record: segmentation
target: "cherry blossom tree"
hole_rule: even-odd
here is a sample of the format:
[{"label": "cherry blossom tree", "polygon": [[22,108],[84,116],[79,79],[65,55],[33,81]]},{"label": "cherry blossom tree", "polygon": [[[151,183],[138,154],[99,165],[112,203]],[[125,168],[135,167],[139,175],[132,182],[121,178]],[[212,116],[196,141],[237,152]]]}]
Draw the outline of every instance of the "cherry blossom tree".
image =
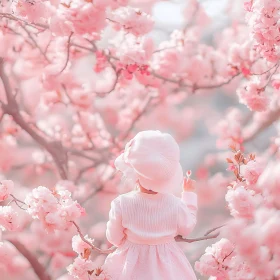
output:
[{"label": "cherry blossom tree", "polygon": [[[140,129],[156,129],[170,131],[182,145],[194,137],[198,127],[216,139],[216,149],[204,154],[195,167],[200,206],[222,211],[218,205],[224,201],[228,215],[209,221],[205,210],[199,223],[206,221],[207,233],[201,227],[193,238],[176,237],[176,241],[206,252],[194,257],[196,271],[210,280],[280,280],[280,227],[279,132],[280,104],[279,100],[280,80],[279,64],[280,54],[280,1],[274,0],[227,1],[227,21],[214,32],[210,28],[216,20],[208,15],[203,2],[195,0],[184,1],[184,25],[168,34],[168,39],[157,43],[152,33],[158,28],[152,15],[155,8],[161,0],[1,0],[0,5],[0,249],[0,271],[4,279],[72,280],[77,279],[111,279],[102,268],[105,256],[114,250],[105,237],[106,222],[111,200],[119,194],[130,190],[134,187],[116,172],[113,163],[126,144]],[[212,100],[230,100],[224,109],[216,107]],[[265,141],[259,139],[259,135],[266,135]],[[202,149],[196,144],[196,150]]]}]

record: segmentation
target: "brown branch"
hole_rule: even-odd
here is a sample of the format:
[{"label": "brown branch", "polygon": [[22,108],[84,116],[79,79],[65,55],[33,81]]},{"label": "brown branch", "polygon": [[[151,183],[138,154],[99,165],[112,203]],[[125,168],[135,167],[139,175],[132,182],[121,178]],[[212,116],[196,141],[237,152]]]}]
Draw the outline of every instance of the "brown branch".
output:
[{"label": "brown branch", "polygon": [[31,23],[23,19],[17,17],[11,14],[7,13],[0,13],[0,17],[6,18],[11,20],[25,23],[25,24],[37,29],[38,29],[38,27],[42,29],[47,29],[48,27],[47,25],[36,23]]},{"label": "brown branch", "polygon": [[276,121],[280,118],[280,109],[277,110],[272,112],[271,113],[268,119],[265,121],[256,129],[248,136],[247,135],[244,139],[244,143],[248,142],[252,140],[258,135],[270,126]]},{"label": "brown branch", "polygon": [[175,237],[175,240],[178,242],[184,242],[191,243],[204,240],[213,239],[219,236],[220,232],[215,233],[210,235],[210,233],[211,233],[222,227],[226,226],[225,225],[221,225],[221,226],[216,227],[207,231],[204,235],[203,237],[193,238],[190,239],[186,239],[179,235]]},{"label": "brown branch", "polygon": [[68,38],[67,45],[67,54],[66,61],[62,69],[59,73],[60,74],[65,70],[69,61],[70,53],[71,42],[71,38],[73,34],[73,33],[72,31]]},{"label": "brown branch", "polygon": [[0,117],[0,123],[1,123],[5,115],[5,113],[3,112]]},{"label": "brown branch", "polygon": [[[72,222],[73,224],[76,228],[81,239],[91,247],[91,249],[101,254],[109,254],[116,250],[118,248],[114,246],[111,247],[111,248],[104,250],[101,249],[93,245],[92,243],[85,239],[84,235],[82,234],[81,230],[77,224],[73,221]],[[218,232],[215,234],[210,235],[207,233],[202,237],[190,239],[185,239],[181,236],[176,236],[175,239],[176,242],[184,242],[191,243],[204,240],[213,239],[219,236],[219,232]],[[208,231],[208,232],[212,232],[219,228],[223,227],[224,225],[217,227]]]},{"label": "brown branch", "polygon": [[24,119],[20,113],[20,110],[15,98],[12,93],[12,90],[7,76],[4,71],[4,63],[3,58],[0,58],[0,75],[5,91],[8,103],[6,104],[2,104],[2,108],[4,112],[12,116],[14,121],[33,138],[36,142],[47,150],[51,154],[58,169],[60,175],[62,179],[67,179],[67,176],[64,165],[65,167],[67,164],[67,156],[60,142],[54,142],[56,141],[51,142],[47,141],[33,130]]},{"label": "brown branch", "polygon": [[279,67],[279,61],[277,65],[276,63],[276,68],[274,69],[272,73],[271,72],[265,86],[263,87],[264,91],[266,87],[267,87],[271,80],[273,75],[275,74]]},{"label": "brown branch", "polygon": [[226,224],[219,226],[209,230],[203,235],[206,236],[207,236],[211,233],[215,231],[220,228],[224,227]]},{"label": "brown branch", "polygon": [[112,252],[117,248],[114,246],[108,249],[104,250],[101,249],[95,246],[90,242],[87,240],[86,240],[79,227],[73,220],[72,222],[73,224],[76,228],[81,239],[91,247],[91,249],[101,254],[108,254]]},{"label": "brown branch", "polygon": [[85,50],[92,52],[95,52],[95,49],[93,48],[89,48],[75,43],[71,43],[71,47],[72,46]]},{"label": "brown branch", "polygon": [[251,75],[263,75],[269,72],[275,67],[279,64],[277,62],[276,64],[272,66],[272,67],[265,71],[261,73],[251,73]]},{"label": "brown branch", "polygon": [[73,155],[87,159],[92,161],[96,161],[100,159],[99,158],[95,158],[89,155],[84,154],[82,151],[74,149],[75,148],[69,148],[65,147],[64,149],[66,149],[64,150],[70,153]]},{"label": "brown branch", "polygon": [[228,84],[236,77],[240,75],[240,72],[239,72],[231,77],[230,79],[224,82],[218,83],[220,84],[208,85],[200,85],[192,84],[194,85],[187,84],[182,81],[164,77],[154,72],[152,72],[152,75],[155,77],[167,82],[175,84],[183,88],[190,88],[194,91],[202,89],[213,89],[221,87]]},{"label": "brown branch", "polygon": [[77,175],[75,180],[73,181],[76,183],[78,183],[79,179],[80,180],[84,173],[91,169],[96,167],[99,163],[94,163],[90,165],[80,169],[79,173]]},{"label": "brown branch", "polygon": [[195,21],[196,18],[199,11],[200,5],[199,1],[198,3],[197,1],[195,9],[191,17],[190,21],[186,24],[185,23],[185,27],[183,29],[183,33],[185,34],[188,28],[192,26]]},{"label": "brown branch", "polygon": [[[118,248],[114,246],[111,247],[111,248],[104,250],[101,249],[95,246],[90,242],[87,240],[86,240],[79,227],[73,220],[72,222],[73,224],[76,228],[81,239],[91,247],[91,249],[101,254],[109,254],[116,250]],[[215,234],[209,235],[197,238],[189,239],[185,239],[181,236],[176,236],[175,239],[176,242],[184,242],[191,243],[204,240],[213,239],[219,236],[219,232],[218,232]],[[221,226],[219,227],[218,227],[207,232],[211,232],[217,229],[218,228],[223,227]]]},{"label": "brown branch", "polygon": [[51,278],[48,274],[45,269],[42,265],[38,260],[38,258],[31,253],[22,243],[15,239],[6,239],[12,244],[13,244],[16,249],[27,259],[31,266],[34,271],[40,280],[51,280]]},{"label": "brown branch", "polygon": [[115,78],[114,82],[109,90],[102,92],[95,92],[98,96],[103,98],[110,93],[115,90],[116,87],[119,80],[119,75],[120,77],[121,70],[117,70],[119,71],[115,71]]},{"label": "brown branch", "polygon": [[24,29],[28,36],[35,46],[39,51],[41,54],[45,59],[49,64],[51,62],[47,56],[43,51],[40,46],[39,46],[37,42],[33,37],[32,35],[26,27],[22,25],[21,27]]},{"label": "brown branch", "polygon": [[200,241],[211,239],[213,239],[219,236],[219,232],[218,232],[215,234],[209,235],[197,238],[190,239],[186,239],[181,236],[176,236],[175,239],[177,242],[184,242],[191,243],[195,242]]}]

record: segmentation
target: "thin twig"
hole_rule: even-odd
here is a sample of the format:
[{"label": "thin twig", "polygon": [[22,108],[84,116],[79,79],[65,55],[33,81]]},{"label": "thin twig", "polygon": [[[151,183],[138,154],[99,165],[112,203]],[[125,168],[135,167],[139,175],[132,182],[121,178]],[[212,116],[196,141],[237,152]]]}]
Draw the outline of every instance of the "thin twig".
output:
[{"label": "thin twig", "polygon": [[68,38],[67,45],[67,56],[66,61],[62,69],[59,73],[60,74],[65,70],[69,61],[70,53],[71,42],[71,38],[73,34],[73,33],[72,31]]},{"label": "thin twig", "polygon": [[125,140],[128,136],[129,134],[133,129],[138,120],[146,113],[150,104],[154,97],[152,97],[150,96],[144,105],[141,112],[135,117],[132,121],[130,126],[124,134],[120,136],[118,140],[121,141]]},{"label": "thin twig", "polygon": [[96,162],[92,164],[83,168],[81,168],[79,172],[74,181],[76,183],[80,180],[83,174],[89,170],[96,167],[99,163],[96,163]]},{"label": "thin twig", "polygon": [[222,225],[217,227],[216,227],[207,231],[207,232],[203,235],[206,236],[213,232],[213,231],[217,231],[216,230],[225,226],[227,225],[225,224]]},{"label": "thin twig", "polygon": [[219,236],[220,232],[219,231],[216,233],[209,235],[213,232],[220,228],[225,226],[225,224],[220,226],[219,226],[209,230],[205,233],[203,237],[193,238],[190,239],[184,238],[183,237],[179,235],[175,237],[175,240],[178,242],[184,242],[191,243],[204,240],[213,239]]},{"label": "thin twig", "polygon": [[101,254],[108,254],[112,252],[117,248],[114,246],[108,249],[104,250],[101,249],[93,245],[92,243],[85,239],[84,235],[83,235],[79,226],[73,221],[72,222],[73,224],[76,228],[81,239],[91,247],[91,249]]},{"label": "thin twig", "polygon": [[46,29],[50,28],[46,25],[37,23],[31,23],[23,19],[17,17],[11,14],[7,13],[0,13],[0,17],[3,17],[11,20],[25,23],[25,24],[34,28],[38,29],[38,27],[42,29]]},{"label": "thin twig", "polygon": [[278,69],[280,64],[278,63],[276,66],[276,67],[272,73],[270,75],[265,86],[262,88],[265,89],[267,87],[270,82],[272,77],[276,72]]},{"label": "thin twig", "polygon": [[110,89],[106,91],[102,92],[94,92],[100,97],[105,97],[113,91],[114,91],[117,85],[121,71],[121,69],[117,71],[115,71],[115,78],[113,83]]},{"label": "thin twig", "polygon": [[51,62],[47,56],[43,51],[40,46],[39,46],[37,42],[33,37],[32,35],[26,27],[22,25],[23,30],[24,29],[28,36],[34,44],[35,46],[46,60],[49,64]]},{"label": "thin twig", "polygon": [[209,235],[197,238],[187,239],[186,239],[181,236],[176,236],[175,239],[177,242],[184,242],[191,243],[195,242],[200,241],[211,239],[217,238],[218,237],[220,233],[218,232],[215,234]]}]

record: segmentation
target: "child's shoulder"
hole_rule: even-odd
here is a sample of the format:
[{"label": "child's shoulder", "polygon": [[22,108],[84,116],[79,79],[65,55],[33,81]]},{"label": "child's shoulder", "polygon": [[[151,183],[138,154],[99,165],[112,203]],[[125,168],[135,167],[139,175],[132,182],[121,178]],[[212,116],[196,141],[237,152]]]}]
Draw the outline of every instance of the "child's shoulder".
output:
[{"label": "child's shoulder", "polygon": [[121,201],[122,200],[131,198],[135,196],[136,194],[136,192],[134,191],[130,191],[130,192],[118,195],[113,201],[113,202],[117,202],[116,203]]},{"label": "child's shoulder", "polygon": [[[127,193],[121,194],[113,200],[113,202],[118,204],[122,204],[122,202],[127,203],[130,201],[133,201],[139,197],[139,191],[136,191],[134,190]],[[168,193],[162,193],[161,196],[166,203],[180,204],[181,203],[181,199],[178,197],[172,194]],[[155,199],[157,200],[156,197]],[[153,198],[152,196],[151,198]],[[162,200],[161,198],[160,200]]]},{"label": "child's shoulder", "polygon": [[137,191],[134,190],[123,194],[121,194],[117,197],[119,200],[132,198],[136,196],[137,195]]},{"label": "child's shoulder", "polygon": [[[138,196],[142,194],[140,193],[138,192],[140,191],[134,190],[120,195],[114,200],[123,201],[134,200],[134,198],[138,197],[142,197],[143,199],[143,196]],[[172,194],[168,193],[161,193],[160,196],[162,198],[166,201],[169,201],[175,203],[180,203],[180,198]],[[152,195],[150,196],[152,197],[148,197],[146,196],[147,199],[153,199],[157,200],[158,197],[159,199],[159,195],[157,198]]]}]

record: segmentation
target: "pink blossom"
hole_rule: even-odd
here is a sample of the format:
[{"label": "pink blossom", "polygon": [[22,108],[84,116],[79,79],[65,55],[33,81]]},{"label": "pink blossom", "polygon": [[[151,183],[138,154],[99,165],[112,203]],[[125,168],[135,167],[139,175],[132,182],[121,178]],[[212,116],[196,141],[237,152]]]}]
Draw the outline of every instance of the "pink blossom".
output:
[{"label": "pink blossom", "polygon": [[215,260],[219,262],[220,263],[224,262],[225,266],[227,264],[234,254],[233,253],[234,249],[234,245],[228,240],[224,238],[222,238],[222,239],[211,246],[206,248],[205,252],[214,256]]},{"label": "pink blossom", "polygon": [[234,191],[233,189],[228,190],[228,191],[225,198],[228,203],[229,208],[232,216],[236,217],[240,217],[249,219],[253,217],[254,212],[255,208],[254,200],[252,194],[243,187],[239,186],[241,187],[237,187]]},{"label": "pink blossom", "polygon": [[217,279],[228,279],[228,273],[226,269],[230,262],[230,261],[234,255],[234,247],[232,243],[228,240],[223,238],[218,242],[209,247],[206,248],[205,253],[200,259],[199,261],[195,263],[195,267],[197,271],[204,275],[211,275],[217,277]]},{"label": "pink blossom", "polygon": [[91,105],[93,101],[94,96],[89,92],[88,92],[84,89],[73,89],[69,94],[72,100],[74,105],[76,105],[76,106],[84,109],[88,109]]},{"label": "pink blossom", "polygon": [[81,280],[88,280],[89,276],[89,272],[93,271],[95,268],[94,263],[90,260],[83,259],[79,257],[77,257],[74,261],[74,263],[67,267],[67,269],[70,275]]},{"label": "pink blossom", "polygon": [[270,102],[269,98],[266,96],[264,90],[265,90],[260,83],[261,82],[249,82],[251,83],[247,84],[245,88],[242,88],[237,91],[238,97],[239,95],[240,102],[246,105],[251,110],[255,111],[259,111],[259,112],[267,110]]},{"label": "pink blossom", "polygon": [[242,115],[241,111],[236,108],[229,110],[225,116],[224,119],[220,120],[216,125],[210,128],[214,133],[218,135],[218,137],[217,144],[218,148],[227,148],[231,145],[233,145],[239,148],[243,141],[242,130],[241,126],[242,122]]},{"label": "pink blossom", "polygon": [[246,11],[251,12],[252,10],[253,0],[248,0],[244,2],[244,7]]},{"label": "pink blossom", "polygon": [[47,213],[51,212],[55,212],[57,208],[57,200],[50,190],[47,188],[42,186],[38,186],[40,187],[33,189],[31,193],[26,196],[25,202],[28,206],[27,212],[34,218],[38,218]]},{"label": "pink blossom", "polygon": [[[218,263],[211,254],[204,254],[200,259],[199,261],[195,263],[195,268],[200,274],[205,275],[215,275],[218,273],[216,272],[220,270],[220,267]],[[222,275],[227,273],[223,272]]]},{"label": "pink blossom", "polygon": [[19,228],[20,224],[20,219],[18,213],[10,206],[0,206],[0,227],[4,227],[4,229],[11,231],[15,231]]},{"label": "pink blossom", "polygon": [[236,247],[240,255],[246,259],[251,261],[254,262],[258,262],[258,258],[260,253],[261,243],[261,237],[262,236],[258,235],[253,234],[259,229],[259,226],[253,224],[253,225],[245,227],[239,234],[238,238],[237,239]]},{"label": "pink blossom", "polygon": [[245,164],[244,171],[244,178],[245,178],[247,183],[250,185],[256,184],[258,179],[262,172],[264,168],[263,168],[262,164],[259,163],[255,161],[250,161],[246,166]]},{"label": "pink blossom", "polygon": [[25,257],[18,253],[18,252],[13,245],[8,242],[6,242],[1,245],[0,243],[0,249],[1,269],[1,273],[3,273],[1,277],[4,275],[10,275],[10,277],[19,279],[26,276],[28,277],[28,274],[26,274],[26,271],[30,269],[30,265],[26,259]]},{"label": "pink blossom", "polygon": [[60,180],[62,181],[58,181],[55,186],[56,191],[64,191],[66,190],[70,192],[74,192],[76,189],[77,188],[75,184],[71,181],[65,180]]},{"label": "pink blossom", "polygon": [[108,66],[108,62],[107,58],[104,53],[100,51],[96,51],[95,56],[96,54],[96,63],[94,67],[94,71],[98,73],[102,71]]},{"label": "pink blossom", "polygon": [[42,1],[38,0],[28,1],[23,0],[19,0],[15,2],[14,6],[15,12],[21,16],[25,16],[32,22],[38,22],[41,18],[45,18],[49,16],[50,16],[50,11],[48,6]]},{"label": "pink blossom", "polygon": [[59,14],[56,15],[50,18],[50,29],[53,33],[54,34],[58,36],[69,36],[70,34],[73,30],[73,25],[70,21],[66,21],[66,19],[63,15]]},{"label": "pink blossom", "polygon": [[14,184],[13,181],[9,180],[3,180],[1,181],[0,182],[0,201],[6,200],[12,192],[14,188]]},{"label": "pink blossom", "polygon": [[277,90],[280,90],[280,82],[279,77],[278,79],[274,79],[272,82],[272,87]]},{"label": "pink blossom", "polygon": [[45,228],[50,231],[57,230],[66,230],[72,225],[71,221],[73,221],[82,216],[85,215],[85,211],[77,202],[72,200],[71,193],[67,190],[60,190],[56,192],[52,192],[45,187],[40,186],[39,188],[33,189],[32,193],[26,197],[25,202],[28,206],[27,212],[35,219],[40,219],[44,224]]},{"label": "pink blossom", "polygon": [[[91,247],[90,245],[85,242],[81,239],[80,235],[74,235],[72,239],[72,247],[75,252],[79,255],[83,255],[85,249],[90,249]],[[93,244],[94,240],[90,238],[86,235],[87,236],[84,236],[86,240]]]},{"label": "pink blossom", "polygon": [[265,245],[273,252],[280,254],[280,229],[279,225],[280,221],[280,217],[279,213],[275,212],[274,216],[270,217],[264,224],[263,223],[261,228],[262,234],[262,238]]},{"label": "pink blossom", "polygon": [[77,6],[72,5],[70,9],[66,9],[64,14],[67,21],[72,22],[75,33],[82,35],[88,33],[90,34],[100,32],[105,26],[106,15],[105,14],[105,9],[101,9],[98,7],[93,3],[89,3],[79,2]]},{"label": "pink blossom", "polygon": [[254,1],[246,1],[247,5],[246,5],[248,13],[247,16],[247,21],[250,27],[253,36],[256,42],[256,47],[263,57],[265,57],[267,60],[275,62],[279,59],[279,12],[280,6],[278,1],[272,1],[274,0],[267,1],[258,0]]},{"label": "pink blossom", "polygon": [[234,256],[231,261],[231,268],[229,272],[229,278],[232,280],[254,280],[255,278],[255,276],[250,267],[243,259],[238,256]]},{"label": "pink blossom", "polygon": [[266,167],[263,172],[260,176],[258,181],[257,184],[261,189],[266,199],[266,203],[274,205],[280,206],[280,202],[279,202],[278,198],[280,194],[280,179],[279,174],[280,167],[279,163],[272,161],[266,166]]},{"label": "pink blossom", "polygon": [[112,19],[114,23],[115,28],[118,28],[116,29],[122,28],[128,32],[133,34],[136,36],[140,36],[144,35],[148,33],[152,30],[154,23],[150,16],[147,14],[138,10],[134,9],[130,7],[122,7],[124,8],[120,8],[113,12],[113,17]]},{"label": "pink blossom", "polygon": [[64,268],[71,264],[72,259],[60,253],[55,253],[53,257],[52,255],[51,266],[50,264],[51,269],[56,270],[56,271],[62,269],[66,269]]}]

